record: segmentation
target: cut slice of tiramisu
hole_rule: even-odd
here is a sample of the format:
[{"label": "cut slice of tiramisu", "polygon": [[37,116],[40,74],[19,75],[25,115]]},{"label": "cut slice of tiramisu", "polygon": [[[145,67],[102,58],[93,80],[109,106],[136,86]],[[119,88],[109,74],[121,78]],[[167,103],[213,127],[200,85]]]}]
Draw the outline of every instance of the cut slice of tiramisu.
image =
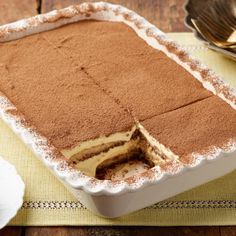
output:
[{"label": "cut slice of tiramisu", "polygon": [[161,152],[160,142],[166,148],[162,151],[167,155],[171,155],[166,150],[170,150],[178,156],[179,160],[185,164],[191,164],[194,158],[201,156],[209,157],[220,149],[230,147],[233,143],[236,136],[236,112],[232,107],[217,96],[211,96],[211,97],[163,114],[155,116],[142,122],[141,123],[140,128],[144,135],[154,148]]},{"label": "cut slice of tiramisu", "polygon": [[134,33],[132,29],[122,23],[118,23],[91,21],[82,21],[53,30],[41,33],[10,42],[0,44],[0,89],[18,109],[18,115],[24,117],[25,123],[47,139],[67,160],[70,165],[87,175],[101,179],[124,179],[145,171],[155,166],[163,166],[168,163],[177,162],[183,165],[190,164],[194,154],[208,153],[213,149],[225,145],[232,139],[236,139],[236,111],[224,101],[206,89],[202,85],[193,75],[162,52],[151,47]]}]

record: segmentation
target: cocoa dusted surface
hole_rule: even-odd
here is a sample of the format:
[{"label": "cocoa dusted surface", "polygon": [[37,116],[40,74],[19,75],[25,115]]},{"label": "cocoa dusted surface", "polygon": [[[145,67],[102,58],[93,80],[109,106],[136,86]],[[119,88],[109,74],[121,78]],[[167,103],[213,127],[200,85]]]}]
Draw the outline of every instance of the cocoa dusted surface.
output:
[{"label": "cocoa dusted surface", "polygon": [[83,141],[93,139],[102,136],[106,136],[116,132],[127,131],[132,127],[134,122],[129,114],[122,108],[118,105],[95,84],[86,75],[81,68],[80,63],[73,64],[50,46],[43,34],[39,34],[19,40],[0,44],[0,89],[13,103],[24,116],[28,124],[35,126],[38,131],[50,140],[53,145],[59,149],[63,149],[71,147]]},{"label": "cocoa dusted surface", "polygon": [[180,156],[180,160],[186,163],[191,162],[191,158],[190,157],[192,153],[207,154],[212,148],[216,147],[221,148],[226,146],[226,142],[236,138],[236,112],[233,108],[217,96],[213,96],[203,100],[181,108],[158,116],[153,117],[142,122],[142,124],[149,133],[160,142],[170,149],[176,154]]},{"label": "cocoa dusted surface", "polygon": [[[224,102],[214,97],[218,101],[215,105],[221,104],[221,110],[205,102],[214,96],[208,91],[190,74],[161,52],[150,47],[127,26],[121,23],[85,21],[69,25],[50,31],[31,36],[12,42],[0,44],[0,88],[24,115],[29,123],[36,127],[39,132],[45,136],[59,149],[71,148],[81,142],[128,129],[135,123],[131,115],[141,121],[146,119],[143,123],[151,134],[175,152],[184,156],[192,150],[201,150],[211,145],[218,144],[235,135],[234,128],[235,124],[230,117],[235,115],[235,111]],[[216,125],[218,121],[227,123],[232,129],[226,132]],[[196,109],[204,103],[206,112],[213,111],[204,117],[200,111],[191,108],[196,106]],[[203,138],[195,143],[190,138],[192,130],[195,136]],[[205,120],[207,116],[212,123],[208,127]],[[177,138],[173,130],[181,131]],[[212,134],[224,132],[219,137]],[[186,126],[189,128],[182,132],[181,128]],[[181,125],[176,121],[181,119]],[[222,115],[221,119],[216,115]],[[225,111],[224,115],[220,112]]]},{"label": "cocoa dusted surface", "polygon": [[171,60],[163,53],[151,47],[143,40],[137,36],[135,32],[129,27],[122,23],[103,22],[93,21],[86,21],[61,28],[53,32],[49,32],[45,34],[55,47],[69,57],[70,55],[76,62],[80,61],[89,75],[103,88],[120,102],[122,106],[127,107],[138,120],[142,120],[165,112],[207,97],[212,95],[210,92],[203,88],[201,83],[196,80],[192,75],[175,62]]}]

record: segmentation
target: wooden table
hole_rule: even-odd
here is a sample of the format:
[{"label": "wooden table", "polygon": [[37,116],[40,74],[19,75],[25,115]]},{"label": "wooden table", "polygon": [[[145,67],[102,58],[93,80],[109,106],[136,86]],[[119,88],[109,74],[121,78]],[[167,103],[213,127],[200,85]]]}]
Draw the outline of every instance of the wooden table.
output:
[{"label": "wooden table", "polygon": [[[0,236],[21,236],[25,235],[30,236],[36,236],[41,235],[46,236],[51,235],[70,236],[75,235],[79,236],[94,235],[101,235],[105,236],[112,235],[120,236],[127,235],[131,236],[146,235],[159,235],[163,236],[176,235],[174,236],[182,235],[200,235],[225,236],[236,235],[236,227],[223,227],[216,226],[212,227],[6,227],[0,231]],[[151,22],[155,24],[162,30],[166,32],[176,31],[174,32],[189,31],[183,23],[184,16],[185,14],[182,8],[185,0],[109,0],[112,2],[122,4],[142,15],[148,19]],[[43,13],[58,8],[81,2],[80,0],[7,0],[9,1],[1,0],[0,3],[0,24],[3,24],[34,15],[38,13]]]}]

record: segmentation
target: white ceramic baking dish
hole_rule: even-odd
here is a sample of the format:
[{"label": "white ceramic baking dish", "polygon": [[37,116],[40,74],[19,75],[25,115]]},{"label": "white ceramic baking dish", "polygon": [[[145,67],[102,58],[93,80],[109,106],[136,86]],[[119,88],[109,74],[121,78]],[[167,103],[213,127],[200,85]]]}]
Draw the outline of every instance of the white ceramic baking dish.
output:
[{"label": "white ceramic baking dish", "polygon": [[[60,181],[64,183],[77,199],[96,214],[106,217],[117,217],[140,209],[177,194],[224,175],[230,172],[236,168],[235,154],[236,146],[235,139],[226,144],[224,149],[214,149],[206,156],[196,155],[194,161],[191,165],[174,165],[166,171],[157,166],[151,169],[144,174],[135,176],[132,181],[122,181],[98,180],[84,175],[79,171],[69,167],[65,159],[55,147],[49,146],[47,140],[34,130],[25,125],[23,116],[16,115],[17,108],[0,92],[0,116],[12,129],[34,152],[53,173],[57,176]],[[175,43],[166,37],[164,33],[135,13],[121,6],[100,2],[97,3],[86,3],[51,12],[5,25],[0,27],[0,41],[3,42],[21,38],[29,35],[56,28],[62,25],[86,19],[92,19],[119,22],[122,22],[128,25],[143,39],[151,46],[162,51],[168,56],[173,59],[187,70],[209,90],[223,99],[235,109],[236,105],[236,92],[211,71],[190,56]]]}]

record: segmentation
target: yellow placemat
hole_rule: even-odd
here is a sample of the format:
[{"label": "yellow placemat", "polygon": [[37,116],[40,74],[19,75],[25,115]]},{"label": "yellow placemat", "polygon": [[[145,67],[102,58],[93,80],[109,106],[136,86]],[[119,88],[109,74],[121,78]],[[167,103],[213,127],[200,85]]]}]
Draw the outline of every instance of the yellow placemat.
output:
[{"label": "yellow placemat", "polygon": [[[26,191],[24,199],[24,205],[17,215],[10,223],[10,225],[217,225],[236,224],[236,171],[224,177],[182,194],[163,202],[129,215],[114,220],[105,219],[95,216],[82,206],[58,181],[0,119],[0,155],[15,165],[19,173],[22,177],[26,185]],[[205,48],[201,43],[194,39],[193,35],[188,33],[173,33],[169,35],[178,41],[186,48],[210,67],[236,87],[236,63],[217,54]]]}]

